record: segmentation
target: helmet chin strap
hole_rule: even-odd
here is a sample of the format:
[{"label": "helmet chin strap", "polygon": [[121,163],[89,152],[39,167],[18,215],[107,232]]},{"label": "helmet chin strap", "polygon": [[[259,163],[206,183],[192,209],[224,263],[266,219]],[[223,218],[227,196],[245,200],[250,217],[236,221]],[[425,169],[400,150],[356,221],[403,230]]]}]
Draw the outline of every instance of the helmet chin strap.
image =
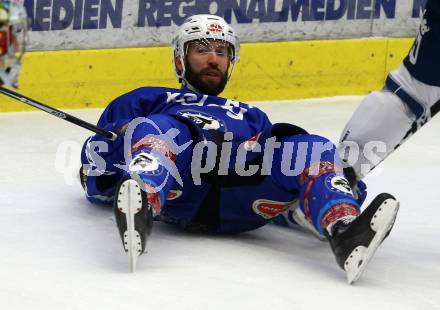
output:
[{"label": "helmet chin strap", "polygon": [[185,87],[196,93],[201,93],[201,91],[200,91],[190,83],[186,80],[188,79],[182,77],[182,87]]},{"label": "helmet chin strap", "polygon": [[235,66],[236,62],[234,60],[232,63],[232,67],[227,79],[227,81],[228,83],[234,71]]},{"label": "helmet chin strap", "polygon": [[182,66],[182,68],[181,72],[178,76],[181,82],[182,86],[182,87],[186,87],[191,90],[197,93],[201,93],[200,91],[196,89],[193,85],[189,83],[185,76],[186,71],[185,62],[182,56],[180,54],[180,62]]},{"label": "helmet chin strap", "polygon": [[182,86],[187,88],[191,90],[196,93],[200,93],[202,92],[197,89],[185,79],[183,79],[183,81]]}]

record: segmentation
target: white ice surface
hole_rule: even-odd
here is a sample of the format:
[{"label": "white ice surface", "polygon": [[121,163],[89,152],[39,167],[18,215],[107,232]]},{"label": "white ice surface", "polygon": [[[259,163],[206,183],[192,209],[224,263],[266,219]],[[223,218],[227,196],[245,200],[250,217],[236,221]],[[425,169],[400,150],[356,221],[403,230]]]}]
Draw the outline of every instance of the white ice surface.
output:
[{"label": "white ice surface", "polygon": [[[77,180],[58,172],[70,167],[76,173],[81,143],[90,133],[41,112],[0,114],[0,286],[0,309],[131,309],[190,310],[231,309],[251,310],[324,309],[400,309],[440,309],[440,241],[439,219],[440,201],[438,185],[440,145],[438,137],[440,122],[436,118],[387,160],[380,176],[368,178],[370,201],[377,192],[388,191],[400,199],[401,207],[394,230],[378,251],[360,280],[353,286],[347,286],[344,273],[336,264],[329,246],[301,230],[289,230],[271,226],[233,237],[212,237],[185,233],[157,222],[148,244],[148,254],[140,257],[136,274],[129,273],[128,259],[123,251],[111,209],[87,203]],[[336,141],[343,126],[359,101],[359,96],[295,102],[263,103],[258,105],[269,114],[274,122],[291,122]],[[99,110],[75,110],[72,114],[93,122],[98,119]]]}]

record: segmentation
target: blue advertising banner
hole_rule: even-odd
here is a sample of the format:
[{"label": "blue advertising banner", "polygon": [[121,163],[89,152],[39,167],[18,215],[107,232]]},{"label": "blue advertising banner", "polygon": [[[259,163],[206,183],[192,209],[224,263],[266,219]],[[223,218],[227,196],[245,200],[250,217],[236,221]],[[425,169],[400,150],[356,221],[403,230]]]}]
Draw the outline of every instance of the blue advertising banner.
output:
[{"label": "blue advertising banner", "polygon": [[109,48],[169,45],[175,28],[188,17],[194,14],[215,14],[223,17],[235,27],[242,41],[247,42],[323,39],[354,38],[376,36],[388,36],[401,37],[414,35],[425,1],[421,0],[400,1],[396,0],[136,0],[26,0],[25,4],[29,15],[32,19],[32,29],[29,49],[34,50]]}]

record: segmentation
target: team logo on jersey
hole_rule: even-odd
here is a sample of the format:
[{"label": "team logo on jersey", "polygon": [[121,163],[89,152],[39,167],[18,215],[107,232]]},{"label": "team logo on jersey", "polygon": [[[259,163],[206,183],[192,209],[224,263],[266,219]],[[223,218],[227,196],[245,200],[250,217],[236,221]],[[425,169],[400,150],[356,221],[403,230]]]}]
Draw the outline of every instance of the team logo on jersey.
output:
[{"label": "team logo on jersey", "polygon": [[252,207],[254,212],[259,215],[266,219],[270,219],[277,216],[282,213],[289,209],[292,205],[294,201],[288,202],[283,202],[275,201],[264,199],[259,199],[254,201]]},{"label": "team logo on jersey", "polygon": [[225,125],[223,121],[214,117],[211,115],[192,110],[183,110],[178,112],[178,114],[186,118],[191,120],[193,122],[199,127],[205,130],[217,130],[221,128],[225,128]]},{"label": "team logo on jersey", "polygon": [[219,24],[215,23],[208,25],[207,29],[209,30],[207,31],[214,32],[221,32],[223,31],[223,27]]},{"label": "team logo on jersey", "polygon": [[166,200],[171,201],[169,200],[174,200],[178,198],[182,195],[183,192],[180,190],[170,190],[170,191],[167,195],[167,196]]},{"label": "team logo on jersey", "polygon": [[252,151],[255,147],[258,141],[260,136],[261,136],[261,132],[256,135],[252,137],[244,143],[244,146],[245,150],[250,151]]},{"label": "team logo on jersey", "polygon": [[139,153],[133,160],[130,164],[128,169],[132,172],[140,172],[145,174],[149,174],[158,175],[162,172],[163,168],[159,163],[159,159],[155,156],[149,153]]},{"label": "team logo on jersey", "polygon": [[331,191],[343,194],[352,195],[353,195],[353,193],[350,186],[348,181],[344,176],[331,174],[333,175],[326,176],[325,183],[326,185]]}]

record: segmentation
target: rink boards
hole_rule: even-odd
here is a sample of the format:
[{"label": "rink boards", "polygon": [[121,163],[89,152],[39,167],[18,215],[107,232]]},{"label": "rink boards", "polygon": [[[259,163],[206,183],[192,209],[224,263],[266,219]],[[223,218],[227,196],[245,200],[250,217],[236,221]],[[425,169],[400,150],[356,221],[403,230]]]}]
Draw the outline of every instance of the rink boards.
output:
[{"label": "rink boards", "polygon": [[[381,88],[387,73],[398,66],[407,53],[413,40],[408,38],[370,38],[364,39],[299,41],[295,42],[242,43],[241,59],[223,96],[243,101],[278,100],[353,94],[361,95],[373,90]],[[62,109],[92,107],[104,107],[110,100],[127,91],[143,86],[155,86],[178,87],[171,62],[171,49],[167,47],[48,51],[39,51],[29,52],[25,55],[20,83],[20,92],[30,97]],[[32,108],[5,98],[1,98],[0,112],[28,110]]]}]

